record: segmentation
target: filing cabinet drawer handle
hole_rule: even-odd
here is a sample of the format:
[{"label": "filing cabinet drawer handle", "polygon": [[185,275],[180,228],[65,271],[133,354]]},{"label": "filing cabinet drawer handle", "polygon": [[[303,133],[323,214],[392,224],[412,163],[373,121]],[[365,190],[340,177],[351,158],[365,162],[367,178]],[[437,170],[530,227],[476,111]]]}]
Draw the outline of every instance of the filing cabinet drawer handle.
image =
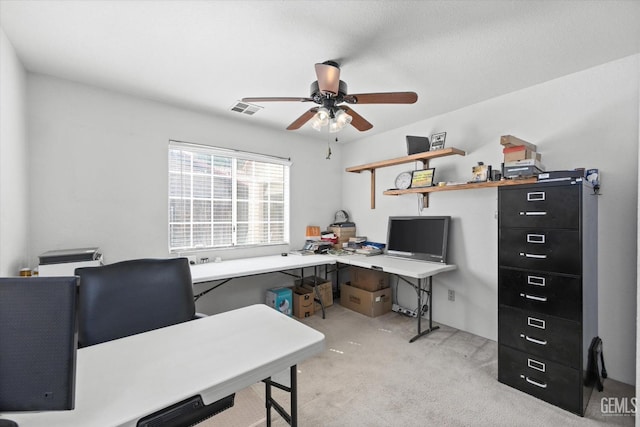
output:
[{"label": "filing cabinet drawer handle", "polygon": [[530,192],[528,193],[527,194],[527,201],[544,201],[546,197],[545,196],[545,192]]},{"label": "filing cabinet drawer handle", "polygon": [[529,368],[535,369],[539,371],[544,372],[546,371],[546,364],[542,362],[537,361],[533,359],[528,358],[527,364]]},{"label": "filing cabinet drawer handle", "polygon": [[541,234],[527,234],[527,243],[542,244],[546,243],[545,242],[545,235]]},{"label": "filing cabinet drawer handle", "polygon": [[545,211],[522,211],[518,213],[522,216],[543,216],[547,214],[547,212]]},{"label": "filing cabinet drawer handle", "polygon": [[546,329],[546,321],[541,319],[539,319],[532,317],[528,317],[527,324],[529,326],[541,329]]},{"label": "filing cabinet drawer handle", "polygon": [[544,287],[546,283],[546,279],[544,277],[532,276],[527,276],[527,284],[532,285],[538,286],[542,286]]},{"label": "filing cabinet drawer handle", "polygon": [[527,258],[544,259],[546,259],[548,255],[544,254],[536,254],[524,253],[520,253],[520,256],[523,256]]},{"label": "filing cabinet drawer handle", "polygon": [[542,345],[546,345],[548,341],[544,340],[540,340],[521,334],[520,337],[524,338],[528,341],[537,344]]},{"label": "filing cabinet drawer handle", "polygon": [[541,297],[533,295],[522,293],[519,295],[524,298],[536,301],[545,302],[547,302],[547,297]]},{"label": "filing cabinet drawer handle", "polygon": [[521,378],[523,378],[529,383],[538,387],[545,389],[547,388],[547,384],[541,383],[524,376],[525,375],[521,375]]}]

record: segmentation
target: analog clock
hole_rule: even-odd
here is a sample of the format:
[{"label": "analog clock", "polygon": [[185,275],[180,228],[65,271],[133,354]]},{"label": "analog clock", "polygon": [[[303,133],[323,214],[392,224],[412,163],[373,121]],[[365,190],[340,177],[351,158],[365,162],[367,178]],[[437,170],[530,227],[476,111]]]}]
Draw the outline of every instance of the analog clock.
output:
[{"label": "analog clock", "polygon": [[334,218],[334,222],[337,223],[344,223],[349,221],[349,216],[347,212],[343,210],[338,210],[335,214]]},{"label": "analog clock", "polygon": [[412,180],[412,172],[408,171],[407,172],[403,172],[398,175],[395,180],[395,185],[397,189],[407,189],[411,186]]}]

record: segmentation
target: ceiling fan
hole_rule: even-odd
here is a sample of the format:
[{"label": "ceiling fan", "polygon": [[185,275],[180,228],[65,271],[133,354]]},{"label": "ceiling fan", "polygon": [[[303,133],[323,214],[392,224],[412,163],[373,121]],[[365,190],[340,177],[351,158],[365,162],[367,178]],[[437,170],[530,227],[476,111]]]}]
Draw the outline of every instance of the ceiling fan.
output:
[{"label": "ceiling fan", "polygon": [[411,104],[416,102],[418,97],[415,92],[398,92],[351,94],[347,94],[347,84],[340,79],[340,71],[339,64],[334,61],[327,61],[315,65],[317,80],[312,83],[309,97],[252,97],[242,98],[242,102],[267,102],[278,101],[313,102],[319,105],[310,109],[295,120],[285,129],[290,130],[296,130],[313,118],[312,126],[319,131],[323,126],[328,125],[331,132],[336,132],[349,123],[360,131],[365,131],[370,129],[374,126],[348,106],[339,104],[345,103],[350,104]]}]

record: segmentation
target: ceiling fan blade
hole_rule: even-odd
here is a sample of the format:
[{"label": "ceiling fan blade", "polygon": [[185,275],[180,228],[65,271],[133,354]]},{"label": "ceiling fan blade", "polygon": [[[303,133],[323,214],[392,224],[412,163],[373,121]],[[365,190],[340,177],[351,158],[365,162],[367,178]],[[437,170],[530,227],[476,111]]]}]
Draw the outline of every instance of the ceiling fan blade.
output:
[{"label": "ceiling fan blade", "polygon": [[313,98],[291,97],[249,97],[240,99],[243,102],[262,102],[283,101],[307,102],[313,102]]},{"label": "ceiling fan blade", "polygon": [[419,96],[414,92],[391,92],[387,93],[377,93],[355,94],[344,95],[344,101],[351,104],[411,104],[416,102]]},{"label": "ceiling fan blade", "polygon": [[351,125],[360,131],[365,131],[371,129],[373,125],[357,113],[352,109],[346,106],[338,107],[344,111],[352,117]]},{"label": "ceiling fan blade", "polygon": [[339,91],[340,74],[340,70],[336,63],[327,60],[325,63],[319,64],[315,64],[315,69],[319,88],[322,93],[325,94],[337,95]]},{"label": "ceiling fan blade", "polygon": [[318,107],[314,107],[309,110],[303,114],[293,122],[285,129],[289,130],[294,130],[298,129],[313,117],[318,111]]}]

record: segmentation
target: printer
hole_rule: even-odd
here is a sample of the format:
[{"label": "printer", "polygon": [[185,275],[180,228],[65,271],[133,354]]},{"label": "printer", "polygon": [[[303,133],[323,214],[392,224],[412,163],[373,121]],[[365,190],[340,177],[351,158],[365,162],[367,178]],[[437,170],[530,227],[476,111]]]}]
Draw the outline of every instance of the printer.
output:
[{"label": "printer", "polygon": [[103,258],[101,253],[99,253],[99,248],[80,248],[76,249],[68,249],[47,251],[39,256],[38,275],[46,277],[61,276],[74,276],[76,268],[85,267],[93,267],[103,265]]}]

